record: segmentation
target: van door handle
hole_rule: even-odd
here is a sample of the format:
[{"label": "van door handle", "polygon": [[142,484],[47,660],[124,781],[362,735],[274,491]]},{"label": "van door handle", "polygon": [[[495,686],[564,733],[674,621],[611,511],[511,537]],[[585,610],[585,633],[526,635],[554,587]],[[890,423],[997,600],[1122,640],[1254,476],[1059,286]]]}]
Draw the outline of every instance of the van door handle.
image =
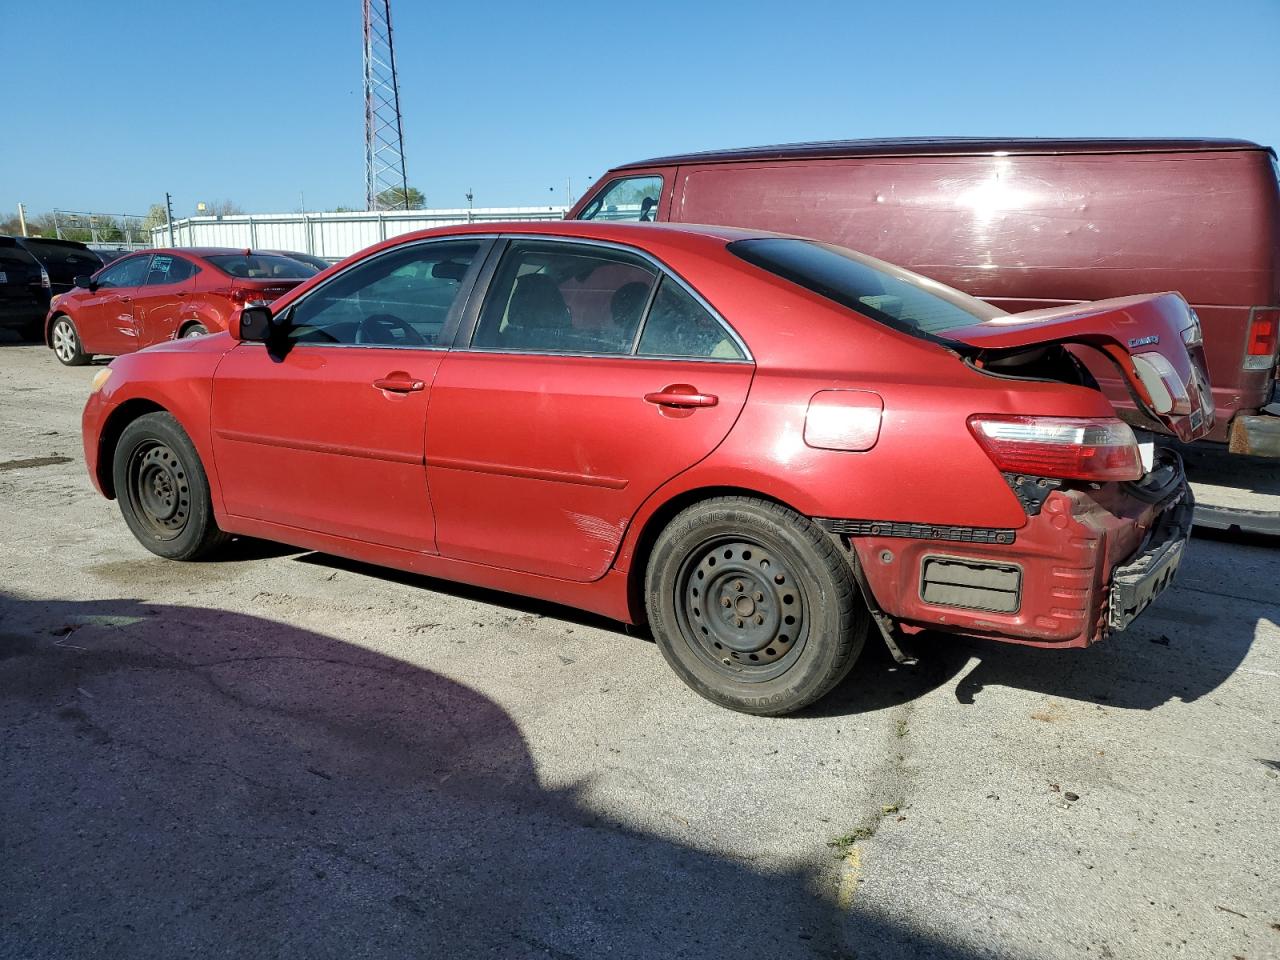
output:
[{"label": "van door handle", "polygon": [[718,397],[714,395],[700,393],[696,388],[688,384],[672,384],[665,387],[660,391],[644,394],[644,400],[655,405],[680,408],[709,407],[717,405]]},{"label": "van door handle", "polygon": [[425,381],[412,379],[404,374],[391,374],[386,377],[375,380],[372,385],[377,389],[396,393],[405,393],[418,392],[425,389]]}]

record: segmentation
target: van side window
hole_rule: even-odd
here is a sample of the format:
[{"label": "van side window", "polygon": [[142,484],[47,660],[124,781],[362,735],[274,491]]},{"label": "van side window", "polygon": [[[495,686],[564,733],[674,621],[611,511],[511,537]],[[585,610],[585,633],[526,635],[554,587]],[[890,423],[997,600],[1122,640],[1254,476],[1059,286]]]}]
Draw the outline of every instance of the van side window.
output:
[{"label": "van side window", "polygon": [[606,185],[581,212],[578,219],[584,220],[649,222],[655,220],[664,182],[660,176],[648,175],[615,180]]}]

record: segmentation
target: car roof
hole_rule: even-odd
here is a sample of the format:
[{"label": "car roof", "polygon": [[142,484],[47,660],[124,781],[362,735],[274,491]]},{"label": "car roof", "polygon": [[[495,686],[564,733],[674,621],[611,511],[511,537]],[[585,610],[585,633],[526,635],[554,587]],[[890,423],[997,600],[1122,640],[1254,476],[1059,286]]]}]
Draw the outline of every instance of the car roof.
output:
[{"label": "car roof", "polygon": [[1110,138],[1004,138],[926,137],[820,141],[726,149],[671,155],[620,165],[617,170],[643,167],[788,159],[829,159],[889,156],[930,156],[1145,153],[1263,150],[1274,153],[1273,149],[1248,140],[1213,138],[1158,139]]},{"label": "car roof", "polygon": [[500,234],[506,236],[519,235],[606,241],[645,248],[665,244],[684,244],[710,241],[721,246],[732,241],[764,237],[783,236],[769,231],[711,225],[665,222],[649,222],[557,220],[553,221],[530,221],[490,222],[449,225],[398,235],[379,244],[379,248],[390,247],[402,242],[416,239],[455,236]]}]

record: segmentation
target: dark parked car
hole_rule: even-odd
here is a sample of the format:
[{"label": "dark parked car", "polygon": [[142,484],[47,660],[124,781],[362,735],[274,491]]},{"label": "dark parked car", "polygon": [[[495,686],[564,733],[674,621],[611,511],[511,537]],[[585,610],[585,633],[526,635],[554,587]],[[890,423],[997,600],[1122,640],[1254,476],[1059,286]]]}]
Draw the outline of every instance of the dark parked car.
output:
[{"label": "dark parked car", "polygon": [[448,227],[390,239],[301,284],[274,304],[236,311],[225,334],[171,342],[118,359],[97,375],[83,417],[84,448],[91,477],[147,549],[170,559],[197,559],[237,533],[573,605],[633,623],[647,620],[668,663],[698,693],[736,710],[781,715],[823,696],[851,668],[871,625],[899,655],[904,634],[928,628],[1045,647],[1083,647],[1127,626],[1173,578],[1189,534],[1190,496],[1177,455],[1145,451],[1063,344],[1083,344],[1112,358],[1151,415],[1188,442],[1213,426],[1195,315],[1176,293],[1009,314],[916,274],[829,244],[727,228],[564,222]]},{"label": "dark parked car", "polygon": [[[933,138],[809,143],[685,154],[619,166],[567,214],[576,219],[711,223],[786,232],[835,243],[895,262],[1013,312],[1160,290],[1177,290],[1190,302],[1202,320],[1205,350],[1214,392],[1217,424],[1208,439],[1228,443],[1232,452],[1280,457],[1280,416],[1276,416],[1278,344],[1280,340],[1280,193],[1275,152],[1254,142],[1224,139],[1114,140]],[[1161,425],[1138,413],[1122,381],[1106,366],[1092,365],[1109,397],[1133,424],[1158,431]]]},{"label": "dark parked car", "polygon": [[84,244],[72,241],[42,238],[0,236],[0,326],[14,328],[29,339],[40,339],[43,333],[43,323],[52,296],[72,290],[75,276],[93,273],[102,267],[103,261]]}]

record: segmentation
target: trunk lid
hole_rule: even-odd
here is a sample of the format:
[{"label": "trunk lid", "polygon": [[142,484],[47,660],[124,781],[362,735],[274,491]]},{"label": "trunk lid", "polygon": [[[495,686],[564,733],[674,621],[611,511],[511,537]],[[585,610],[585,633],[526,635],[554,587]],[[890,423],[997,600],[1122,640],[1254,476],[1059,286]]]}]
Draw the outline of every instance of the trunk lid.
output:
[{"label": "trunk lid", "polygon": [[1209,386],[1198,318],[1177,292],[1125,297],[1023,312],[995,317],[969,326],[947,329],[941,336],[975,358],[1043,345],[1079,345],[1096,349],[1117,367],[1139,408],[1185,443],[1207,435],[1214,424],[1213,403]]},{"label": "trunk lid", "polygon": [[259,301],[269,303],[278,299],[286,293],[304,281],[300,279],[276,279],[266,280],[236,279],[233,288],[233,298],[239,303],[248,303]]}]

